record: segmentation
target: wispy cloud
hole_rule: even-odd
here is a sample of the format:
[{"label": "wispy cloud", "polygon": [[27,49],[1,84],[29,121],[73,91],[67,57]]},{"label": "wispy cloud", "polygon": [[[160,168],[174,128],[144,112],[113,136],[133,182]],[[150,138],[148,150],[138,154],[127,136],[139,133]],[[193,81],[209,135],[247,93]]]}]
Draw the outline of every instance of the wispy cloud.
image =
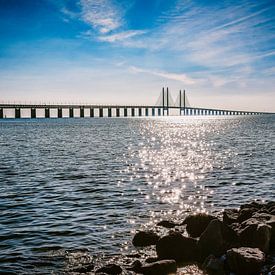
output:
[{"label": "wispy cloud", "polygon": [[114,34],[108,35],[103,35],[98,37],[98,38],[100,41],[111,42],[123,41],[132,37],[143,34],[147,31],[135,30],[129,30],[127,31],[119,32]]},{"label": "wispy cloud", "polygon": [[185,74],[180,74],[167,72],[150,70],[140,68],[133,66],[131,68],[130,66],[130,71],[134,72],[135,73],[144,73],[149,74],[163,78],[182,82],[183,83],[188,85],[192,85],[196,83],[195,79],[194,79],[190,77]]},{"label": "wispy cloud", "polygon": [[118,7],[114,5],[111,1],[107,0],[81,0],[80,3],[82,11],[82,19],[96,29],[101,33],[107,33],[111,31],[115,30],[121,26],[123,22],[122,14]]}]

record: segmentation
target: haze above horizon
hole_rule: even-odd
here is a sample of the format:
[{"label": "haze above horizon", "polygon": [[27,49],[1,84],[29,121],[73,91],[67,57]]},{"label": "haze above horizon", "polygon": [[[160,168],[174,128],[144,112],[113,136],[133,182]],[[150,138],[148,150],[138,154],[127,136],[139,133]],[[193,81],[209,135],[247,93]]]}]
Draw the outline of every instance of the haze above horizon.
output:
[{"label": "haze above horizon", "polygon": [[213,108],[236,109],[275,112],[275,2],[271,0],[256,1],[248,0],[232,1],[152,0],[44,0],[38,1],[0,0],[0,101],[89,102],[111,104],[155,104],[163,86],[168,86],[175,97],[180,89],[186,89],[191,105]]}]

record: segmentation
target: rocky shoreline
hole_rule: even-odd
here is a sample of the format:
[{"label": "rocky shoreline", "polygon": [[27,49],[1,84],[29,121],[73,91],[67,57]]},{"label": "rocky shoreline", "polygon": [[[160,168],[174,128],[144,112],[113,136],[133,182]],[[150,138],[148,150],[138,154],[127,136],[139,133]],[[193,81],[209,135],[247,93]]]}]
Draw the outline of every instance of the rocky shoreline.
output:
[{"label": "rocky shoreline", "polygon": [[[73,270],[74,274],[80,273],[95,274],[136,274],[155,275],[178,274],[211,274],[215,275],[230,274],[248,275],[257,274],[275,274],[275,202],[273,201],[263,203],[254,201],[247,204],[241,205],[239,209],[226,209],[219,215],[200,213],[187,216],[181,223],[165,220],[160,222],[155,226],[166,228],[167,232],[162,236],[157,233],[153,230],[147,231],[140,231],[136,233],[132,241],[133,245],[138,248],[151,247],[155,252],[156,257],[144,257],[141,252],[127,256],[128,258],[127,263],[120,264],[114,261],[100,267],[90,263]],[[181,269],[181,267],[194,267],[197,271],[184,273]]]}]

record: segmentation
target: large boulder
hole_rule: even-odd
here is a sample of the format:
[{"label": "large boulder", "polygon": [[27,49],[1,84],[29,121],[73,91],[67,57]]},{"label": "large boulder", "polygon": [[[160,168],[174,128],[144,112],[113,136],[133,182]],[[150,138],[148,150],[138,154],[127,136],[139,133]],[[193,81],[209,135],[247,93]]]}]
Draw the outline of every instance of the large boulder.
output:
[{"label": "large boulder", "polygon": [[198,213],[200,214],[191,215],[187,216],[183,222],[182,221],[182,225],[185,225],[186,223],[186,229],[189,235],[190,236],[194,238],[200,237],[200,236],[206,228],[210,222],[214,219],[216,219],[216,217],[208,214],[202,213]]},{"label": "large boulder", "polygon": [[170,232],[170,234],[165,236],[160,239],[159,240],[156,245],[156,251],[159,258],[160,259],[172,259],[178,262],[189,262],[196,261],[198,257],[197,244],[197,240],[194,239],[189,237],[185,237],[178,232]]},{"label": "large boulder", "polygon": [[176,261],[174,260],[161,260],[159,261],[143,265],[140,270],[140,274],[141,273],[145,275],[166,275],[172,273],[176,273],[177,269]]},{"label": "large boulder", "polygon": [[247,220],[241,224],[242,229],[239,232],[240,242],[242,246],[245,246],[254,248],[258,248],[262,251],[266,253],[270,250],[269,249],[272,233],[272,227],[264,223],[259,222],[254,218],[250,218],[252,219]]},{"label": "large boulder", "polygon": [[228,250],[226,254],[227,262],[229,266],[230,269],[237,274],[242,275],[261,274],[259,273],[265,260],[265,256],[264,253],[257,248],[241,247],[239,248],[235,248]]},{"label": "large boulder", "polygon": [[253,218],[270,226],[271,226],[271,236],[270,245],[273,249],[275,246],[275,215],[270,214],[266,213],[256,213],[251,217]]},{"label": "large boulder", "polygon": [[140,231],[136,233],[132,241],[132,242],[134,246],[143,247],[153,245],[155,245],[159,239],[160,238],[155,232],[151,231]]},{"label": "large boulder", "polygon": [[200,237],[198,244],[202,261],[207,257],[212,254],[217,257],[218,257],[225,253],[229,249],[239,245],[239,242],[237,234],[235,231],[217,219],[212,220]]}]

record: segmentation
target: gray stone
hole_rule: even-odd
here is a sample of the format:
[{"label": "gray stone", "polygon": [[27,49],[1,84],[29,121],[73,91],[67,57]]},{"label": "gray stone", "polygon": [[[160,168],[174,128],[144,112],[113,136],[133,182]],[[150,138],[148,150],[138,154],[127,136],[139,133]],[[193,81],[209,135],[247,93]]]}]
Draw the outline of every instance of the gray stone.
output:
[{"label": "gray stone", "polygon": [[228,250],[226,254],[227,260],[230,270],[231,270],[237,274],[242,275],[259,274],[260,271],[263,265],[265,260],[265,256],[264,253],[257,248],[242,247],[240,248],[235,248]]},{"label": "gray stone", "polygon": [[197,242],[198,241],[192,238],[183,236],[178,232],[170,232],[170,234],[163,237],[157,242],[156,247],[156,251],[159,258],[160,259],[172,259],[178,262],[190,262],[195,261],[198,257]]},{"label": "gray stone", "polygon": [[189,235],[194,238],[200,237],[200,236],[206,228],[210,222],[214,219],[216,219],[216,217],[208,214],[202,213],[198,213],[200,214],[191,215],[186,217],[182,224],[182,225],[186,224],[186,229]]},{"label": "gray stone", "polygon": [[210,222],[206,229],[201,236],[199,240],[198,245],[200,252],[202,262],[205,258],[212,254],[217,257],[218,257],[225,253],[229,249],[233,247],[238,246],[238,237],[236,232],[225,224],[216,219]]},{"label": "gray stone", "polygon": [[264,223],[262,223],[258,221],[253,218],[250,219],[242,223],[242,228],[244,228],[239,231],[240,241],[242,246],[245,246],[254,248],[258,248],[262,251],[266,253],[269,251],[270,242],[272,234],[272,227]]}]

